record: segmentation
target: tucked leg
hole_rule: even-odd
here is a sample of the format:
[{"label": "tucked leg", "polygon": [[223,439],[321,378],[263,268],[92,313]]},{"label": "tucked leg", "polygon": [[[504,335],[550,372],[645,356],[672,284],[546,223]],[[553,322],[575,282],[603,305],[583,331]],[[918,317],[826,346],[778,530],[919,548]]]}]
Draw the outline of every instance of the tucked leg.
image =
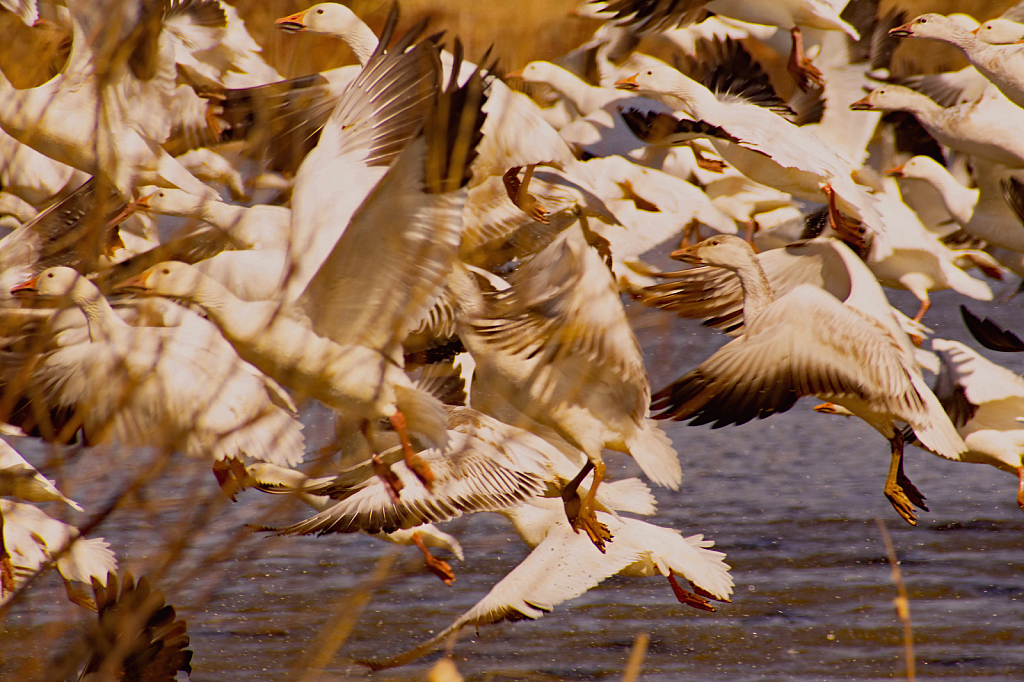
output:
[{"label": "tucked leg", "polygon": [[429,466],[413,449],[409,437],[405,417],[401,411],[397,411],[388,418],[400,438],[406,465],[412,471],[428,490],[432,492],[435,477]]},{"label": "tucked leg", "polygon": [[[596,547],[603,553],[605,549],[605,543],[613,537],[606,526],[597,519],[594,507],[596,491],[604,477],[605,467],[602,461],[593,462],[588,460],[588,464],[581,471],[562,494],[566,507],[566,513],[573,528],[577,533],[582,528],[588,535]],[[582,504],[574,503],[566,497],[566,491],[571,487],[572,497],[578,500],[578,487],[591,468],[594,470],[594,478],[592,486]],[[575,504],[579,505],[572,511],[571,507]]]},{"label": "tucked leg", "polygon": [[530,216],[530,218],[540,223],[547,224],[547,211],[536,198],[529,194],[529,185],[535,169],[535,164],[527,166],[522,182],[518,178],[518,173],[521,167],[513,167],[503,175],[503,181],[509,197],[513,203]]},{"label": "tucked leg", "polygon": [[71,581],[65,578],[64,581],[66,593],[70,601],[93,612],[97,612],[98,608],[94,598],[83,590],[76,588]]},{"label": "tucked leg", "polygon": [[401,501],[399,494],[404,485],[397,475],[393,472],[388,464],[378,455],[372,432],[372,423],[368,420],[364,420],[361,426],[361,430],[365,439],[366,439],[372,452],[371,461],[372,467],[374,472],[383,483],[393,503],[397,504]]},{"label": "tucked leg", "polygon": [[455,576],[449,564],[446,562],[433,556],[428,548],[419,532],[413,532],[412,538],[417,546],[424,555],[427,568],[449,586],[455,581]]},{"label": "tucked leg", "polygon": [[824,87],[824,80],[821,73],[805,55],[802,44],[802,36],[800,28],[795,26],[791,31],[792,47],[787,69],[794,78],[799,88],[805,91]]},{"label": "tucked leg", "polygon": [[903,437],[901,432],[897,430],[895,435],[891,441],[892,449],[892,457],[884,493],[901,517],[911,525],[917,525],[916,515],[914,509],[915,505],[925,511],[929,511],[925,504],[925,499],[903,472]]},{"label": "tucked leg", "polygon": [[675,577],[674,573],[670,569],[668,579],[674,594],[679,602],[696,609],[712,612],[717,611],[706,599],[694,593],[684,589],[680,586]]}]

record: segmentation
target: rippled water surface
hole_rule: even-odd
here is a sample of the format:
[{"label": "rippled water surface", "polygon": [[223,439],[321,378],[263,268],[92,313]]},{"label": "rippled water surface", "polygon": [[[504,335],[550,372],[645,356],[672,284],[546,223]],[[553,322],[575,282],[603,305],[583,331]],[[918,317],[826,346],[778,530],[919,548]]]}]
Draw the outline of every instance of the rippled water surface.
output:
[{"label": "rippled water surface", "polygon": [[[814,413],[807,399],[782,416],[721,430],[672,424],[668,430],[683,462],[684,480],[680,491],[656,490],[661,509],[654,522],[712,538],[728,556],[737,585],[734,601],[709,614],[678,605],[664,578],[614,578],[536,621],[503,624],[464,634],[453,651],[460,671],[470,679],[619,679],[637,633],[652,637],[642,674],[645,680],[760,680],[884,679],[903,676],[902,628],[892,608],[896,592],[875,518],[883,519],[898,552],[909,595],[920,678],[1018,680],[1024,676],[1024,516],[1015,503],[1016,480],[988,466],[949,462],[908,447],[907,473],[927,497],[930,508],[915,529],[903,523],[881,493],[889,459],[887,442],[862,422]],[[156,581],[187,620],[195,654],[193,680],[299,680],[294,666],[322,648],[325,635],[339,632],[355,613],[352,598],[396,549],[365,536],[266,538],[248,533],[243,524],[295,519],[306,512],[293,506],[281,511],[275,498],[249,491],[235,504],[223,504],[207,468],[176,457],[161,474],[146,463],[153,453],[139,452],[130,461],[112,454],[69,452],[58,474],[69,493],[95,512],[118,490],[129,470],[158,476],[93,532],[110,540],[125,568],[152,575],[163,562],[172,566]],[[528,553],[501,516],[477,515],[447,525],[465,547],[466,562],[452,561],[458,580],[449,588],[424,571],[416,549],[402,548],[386,580],[371,587],[365,611],[320,678],[421,679],[436,655],[407,668],[370,675],[351,660],[398,652],[430,636],[468,609]],[[48,574],[7,614],[0,643],[0,679],[23,680],[42,674],[89,615],[66,602],[59,579]],[[721,334],[631,306],[655,390],[697,364],[726,339]],[[968,341],[956,308],[962,298],[948,292],[937,294],[926,320],[940,336]],[[970,302],[976,313],[992,313],[1024,330],[1020,299],[999,305]],[[310,443],[322,442],[332,427],[321,412],[306,414]],[[610,454],[616,476],[639,474],[632,463]],[[1018,372],[1024,371],[1024,357],[988,355]],[[917,302],[897,292],[891,299],[912,314]],[[43,464],[50,453],[23,448],[31,461]]]}]

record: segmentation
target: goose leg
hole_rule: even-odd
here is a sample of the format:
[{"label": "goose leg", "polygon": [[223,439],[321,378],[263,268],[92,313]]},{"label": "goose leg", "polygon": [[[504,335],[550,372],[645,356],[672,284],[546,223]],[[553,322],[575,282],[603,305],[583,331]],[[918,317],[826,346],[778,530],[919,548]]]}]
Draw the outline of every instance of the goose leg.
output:
[{"label": "goose leg", "polygon": [[[913,318],[914,322],[920,323],[923,317],[930,307],[930,300],[926,291],[921,302],[918,312]],[[923,337],[916,334],[909,334],[910,337],[913,343],[916,347],[921,347],[924,341]]]},{"label": "goose leg", "polygon": [[0,597],[9,592],[13,592],[15,588],[13,564],[12,563],[4,541],[3,528],[3,516],[0,512]]},{"label": "goose leg", "polygon": [[913,507],[916,506],[923,510],[929,511],[925,504],[925,498],[916,488],[903,471],[903,451],[904,439],[902,433],[898,429],[891,440],[892,450],[892,458],[885,486],[884,493],[901,517],[911,525],[917,525],[916,515]]},{"label": "goose leg", "polygon": [[400,437],[405,463],[431,493],[435,477],[428,464],[416,454],[412,447],[408,434],[406,419],[402,411],[397,411],[388,418],[393,427]]},{"label": "goose leg", "polygon": [[1024,466],[1022,466],[1017,468],[1018,475],[1019,479],[1019,485],[1017,498],[1017,502],[1020,508],[1024,511]]},{"label": "goose leg", "polygon": [[76,588],[71,581],[65,578],[64,581],[66,593],[70,601],[82,607],[94,612],[98,611],[97,605],[93,597],[88,594],[83,590]]},{"label": "goose leg", "polygon": [[503,175],[503,182],[510,200],[534,220],[543,224],[548,224],[547,216],[548,212],[535,197],[529,194],[528,190],[535,168],[535,164],[527,165],[522,182],[518,178],[518,173],[522,167],[513,167]]},{"label": "goose leg", "polygon": [[667,577],[673,592],[679,602],[696,609],[712,612],[717,610],[710,604],[708,600],[694,593],[682,588],[676,580],[674,572],[670,569]]},{"label": "goose leg", "polygon": [[[596,547],[603,553],[605,552],[605,542],[611,540],[612,536],[605,525],[598,521],[594,509],[594,500],[598,486],[603,479],[605,471],[605,466],[602,461],[594,462],[589,460],[581,471],[562,491],[562,497],[568,519],[574,530],[578,533],[581,528],[586,532]],[[592,468],[594,472],[594,481],[587,496],[581,503],[578,493],[578,488],[582,481]]]},{"label": "goose leg", "polygon": [[710,157],[704,156],[703,151],[691,142],[689,146],[693,154],[698,167],[706,171],[717,173],[723,173],[727,165],[724,161]]},{"label": "goose leg", "polygon": [[396,504],[400,502],[400,492],[404,485],[397,475],[392,471],[390,467],[377,453],[372,432],[372,426],[369,420],[364,420],[361,426],[361,430],[373,453],[371,457],[371,462],[374,473],[383,483],[392,502]]},{"label": "goose leg", "polygon": [[799,88],[805,91],[824,87],[824,80],[822,74],[805,55],[802,44],[802,37],[800,28],[796,26],[790,31],[792,39],[792,47],[787,69],[794,78]]},{"label": "goose leg", "polygon": [[445,584],[450,586],[455,580],[455,576],[453,571],[448,563],[433,556],[422,538],[420,532],[413,532],[412,537],[415,544],[424,555],[426,565],[429,570],[442,580]]}]

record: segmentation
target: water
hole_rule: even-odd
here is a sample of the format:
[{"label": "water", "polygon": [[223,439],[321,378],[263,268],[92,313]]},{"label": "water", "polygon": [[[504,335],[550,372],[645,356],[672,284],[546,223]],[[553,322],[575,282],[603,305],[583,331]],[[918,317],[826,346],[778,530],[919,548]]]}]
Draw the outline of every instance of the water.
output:
[{"label": "water", "polygon": [[[858,420],[816,414],[808,398],[783,415],[721,430],[672,424],[667,428],[682,458],[684,480],[680,491],[656,490],[661,512],[651,521],[712,538],[728,556],[737,585],[733,601],[708,614],[677,604],[664,578],[612,579],[536,621],[504,624],[465,633],[453,651],[461,673],[474,680],[619,679],[637,633],[652,637],[642,674],[644,680],[876,680],[903,676],[903,631],[892,607],[896,592],[875,518],[881,518],[891,534],[909,594],[918,672],[922,678],[1016,680],[1024,676],[1024,516],[1015,503],[1015,478],[988,466],[952,463],[908,447],[906,472],[929,500],[916,529],[904,524],[881,493],[889,460],[887,441]],[[335,616],[354,614],[352,597],[393,547],[363,536],[267,538],[247,532],[244,523],[289,522],[307,513],[296,507],[280,510],[276,498],[249,491],[235,504],[223,504],[207,467],[176,457],[164,473],[94,531],[111,542],[125,568],[153,576],[163,562],[171,567],[156,581],[188,622],[194,653],[192,680],[298,680],[293,665],[319,650]],[[436,655],[407,668],[370,674],[351,660],[400,652],[450,624],[527,554],[505,521],[496,515],[476,515],[446,525],[465,547],[466,563],[451,560],[458,580],[448,588],[424,570],[417,550],[403,547],[386,581],[371,591],[368,606],[319,679],[421,680]],[[90,615],[66,601],[59,578],[49,573],[9,612],[3,624],[0,679],[34,679],[76,638]],[[655,389],[686,372],[726,340],[721,334],[631,305]],[[55,471],[70,494],[96,512],[131,473],[147,471],[147,451],[126,459],[115,453],[72,453]],[[970,341],[957,312],[960,296],[938,293],[926,320],[940,336]],[[968,302],[976,314],[995,314],[1008,323],[1022,320],[1020,299],[1000,305]],[[314,445],[331,429],[322,412],[307,412],[307,436]],[[639,474],[632,462],[611,454],[611,470],[619,476]],[[1024,371],[1024,357],[987,354],[1018,372]],[[897,291],[891,299],[912,314],[917,302]],[[20,446],[32,462],[44,463],[50,453]],[[181,538],[183,546],[177,556],[166,550]]]}]

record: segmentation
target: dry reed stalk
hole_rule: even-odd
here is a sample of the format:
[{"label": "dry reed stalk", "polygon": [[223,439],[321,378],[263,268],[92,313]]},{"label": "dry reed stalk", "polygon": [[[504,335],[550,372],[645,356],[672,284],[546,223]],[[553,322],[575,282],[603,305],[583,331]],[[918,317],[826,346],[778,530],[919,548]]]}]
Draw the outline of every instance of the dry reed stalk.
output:
[{"label": "dry reed stalk", "polygon": [[627,664],[622,677],[622,682],[635,682],[638,678],[646,653],[649,644],[650,638],[647,633],[639,633],[635,638]]},{"label": "dry reed stalk", "polygon": [[888,559],[891,569],[893,580],[897,587],[898,596],[894,601],[894,606],[898,617],[903,625],[904,633],[904,652],[906,667],[906,674],[908,682],[913,682],[915,678],[915,660],[913,644],[913,635],[912,624],[910,616],[909,601],[893,543],[882,519],[876,517],[876,523],[880,530],[886,549]]},{"label": "dry reed stalk", "polygon": [[314,652],[311,656],[297,658],[293,670],[303,672],[298,682],[311,682],[321,673],[350,635],[365,608],[369,604],[373,591],[382,585],[388,577],[401,550],[395,549],[382,557],[371,574],[354,592],[339,599],[334,609],[335,615],[331,622],[322,630],[323,634],[318,639],[309,649]]}]

